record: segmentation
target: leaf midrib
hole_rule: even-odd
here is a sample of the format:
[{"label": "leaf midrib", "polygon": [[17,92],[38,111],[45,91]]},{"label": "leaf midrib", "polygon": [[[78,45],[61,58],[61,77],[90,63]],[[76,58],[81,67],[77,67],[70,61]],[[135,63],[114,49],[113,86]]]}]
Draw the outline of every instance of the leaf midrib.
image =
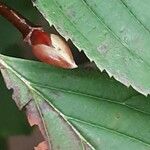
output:
[{"label": "leaf midrib", "polygon": [[[35,103],[36,107],[40,117],[41,117],[41,120],[42,120],[43,126],[45,130],[45,134],[47,137],[48,140],[45,141],[48,142],[48,145],[50,149],[53,147],[51,145],[53,144],[51,143],[50,135],[49,135],[48,129],[46,123],[44,122],[44,118],[38,105],[38,102],[36,101],[36,98],[34,98],[34,95],[32,94],[32,92],[30,92],[32,94],[32,97]],[[31,88],[26,85],[31,91],[32,89],[30,89]],[[34,89],[33,89],[34,90]]]},{"label": "leaf midrib", "polygon": [[79,122],[83,124],[84,124],[97,128],[105,130],[110,132],[113,133],[126,137],[133,139],[139,142],[141,142],[146,145],[150,147],[150,143],[146,142],[145,141],[140,139],[141,138],[137,138],[128,134],[115,130],[112,129],[101,125],[96,125],[98,124],[88,122],[84,120],[82,120],[78,118],[74,118],[70,116],[66,115],[69,120],[75,120],[73,121]]}]

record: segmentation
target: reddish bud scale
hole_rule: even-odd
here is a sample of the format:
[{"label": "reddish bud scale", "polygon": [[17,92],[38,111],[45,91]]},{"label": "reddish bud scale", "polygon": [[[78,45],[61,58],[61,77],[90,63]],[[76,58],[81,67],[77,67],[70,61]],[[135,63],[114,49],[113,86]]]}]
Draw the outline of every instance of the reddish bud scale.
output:
[{"label": "reddish bud scale", "polygon": [[43,44],[49,46],[51,46],[52,43],[51,42],[50,36],[45,32],[40,30],[33,30],[32,34],[31,35],[30,40],[32,45]]}]

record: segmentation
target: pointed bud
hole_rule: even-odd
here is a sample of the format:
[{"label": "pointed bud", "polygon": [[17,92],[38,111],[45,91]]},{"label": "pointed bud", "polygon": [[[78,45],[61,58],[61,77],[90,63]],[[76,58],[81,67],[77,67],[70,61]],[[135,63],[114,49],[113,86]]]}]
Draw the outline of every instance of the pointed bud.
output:
[{"label": "pointed bud", "polygon": [[37,58],[43,62],[60,67],[65,68],[76,68],[77,66],[73,58],[72,53],[69,47],[65,41],[60,37],[54,34],[51,34],[49,37],[47,33],[39,30],[34,30],[36,31],[33,31],[30,37],[32,48],[32,50],[34,54]]}]

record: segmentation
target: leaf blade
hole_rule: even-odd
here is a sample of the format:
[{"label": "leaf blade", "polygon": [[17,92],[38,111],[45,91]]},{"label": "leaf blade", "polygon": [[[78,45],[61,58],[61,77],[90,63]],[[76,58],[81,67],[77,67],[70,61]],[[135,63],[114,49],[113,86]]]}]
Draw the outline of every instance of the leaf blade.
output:
[{"label": "leaf blade", "polygon": [[[32,93],[32,98],[23,106],[27,108],[31,102],[35,102],[34,106],[40,111],[41,121],[45,124],[43,129],[48,128],[44,133],[45,137],[49,143],[49,149],[51,146],[55,149],[59,148],[64,150],[68,149],[100,149],[107,150],[111,149],[119,150],[120,146],[124,149],[131,149],[135,148],[140,150],[143,149],[149,150],[150,146],[149,136],[150,130],[149,126],[150,122],[149,99],[126,87],[118,83],[113,79],[109,79],[106,75],[97,71],[91,72],[92,71],[69,70],[57,69],[44,64],[35,62],[1,56],[0,57],[0,61],[3,66],[1,69],[10,70],[12,74],[19,74],[17,76],[19,81],[22,77],[25,82],[22,82],[23,85],[19,84],[20,89],[24,84],[29,83],[26,85],[30,90],[31,95]],[[141,109],[140,105],[140,100],[143,101]],[[119,93],[117,97],[115,93]],[[65,121],[62,124],[62,119]],[[42,75],[38,72],[42,72]],[[17,82],[15,82],[15,83],[17,87]],[[6,78],[5,74],[4,78]],[[30,109],[34,107],[30,107]]]}]

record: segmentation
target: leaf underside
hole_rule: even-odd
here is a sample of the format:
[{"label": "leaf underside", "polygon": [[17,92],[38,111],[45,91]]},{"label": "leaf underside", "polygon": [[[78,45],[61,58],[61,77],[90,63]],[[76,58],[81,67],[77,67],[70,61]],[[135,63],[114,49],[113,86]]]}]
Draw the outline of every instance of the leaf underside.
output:
[{"label": "leaf underside", "polygon": [[113,79],[108,77],[105,73],[100,73],[99,71],[79,70],[80,69],[70,70],[58,69],[41,63],[8,57],[0,55],[0,68],[8,88],[13,88],[14,90],[13,98],[20,109],[25,108],[28,119],[31,125],[35,124],[39,126],[48,144],[48,149],[55,150],[59,149],[62,150],[121,150],[134,150],[132,149],[141,150],[150,150],[150,109],[149,111],[150,103],[150,97],[145,97],[130,88],[127,88]]},{"label": "leaf underside", "polygon": [[110,76],[114,76],[117,80],[121,82],[127,86],[131,86],[138,91],[146,95],[150,93],[150,27],[150,1],[148,0],[93,0],[36,0],[34,4],[48,21],[50,25],[54,25],[57,29],[66,39],[70,38],[73,42],[80,50],[84,50],[86,54],[91,60],[95,62],[102,72],[105,69]]}]

